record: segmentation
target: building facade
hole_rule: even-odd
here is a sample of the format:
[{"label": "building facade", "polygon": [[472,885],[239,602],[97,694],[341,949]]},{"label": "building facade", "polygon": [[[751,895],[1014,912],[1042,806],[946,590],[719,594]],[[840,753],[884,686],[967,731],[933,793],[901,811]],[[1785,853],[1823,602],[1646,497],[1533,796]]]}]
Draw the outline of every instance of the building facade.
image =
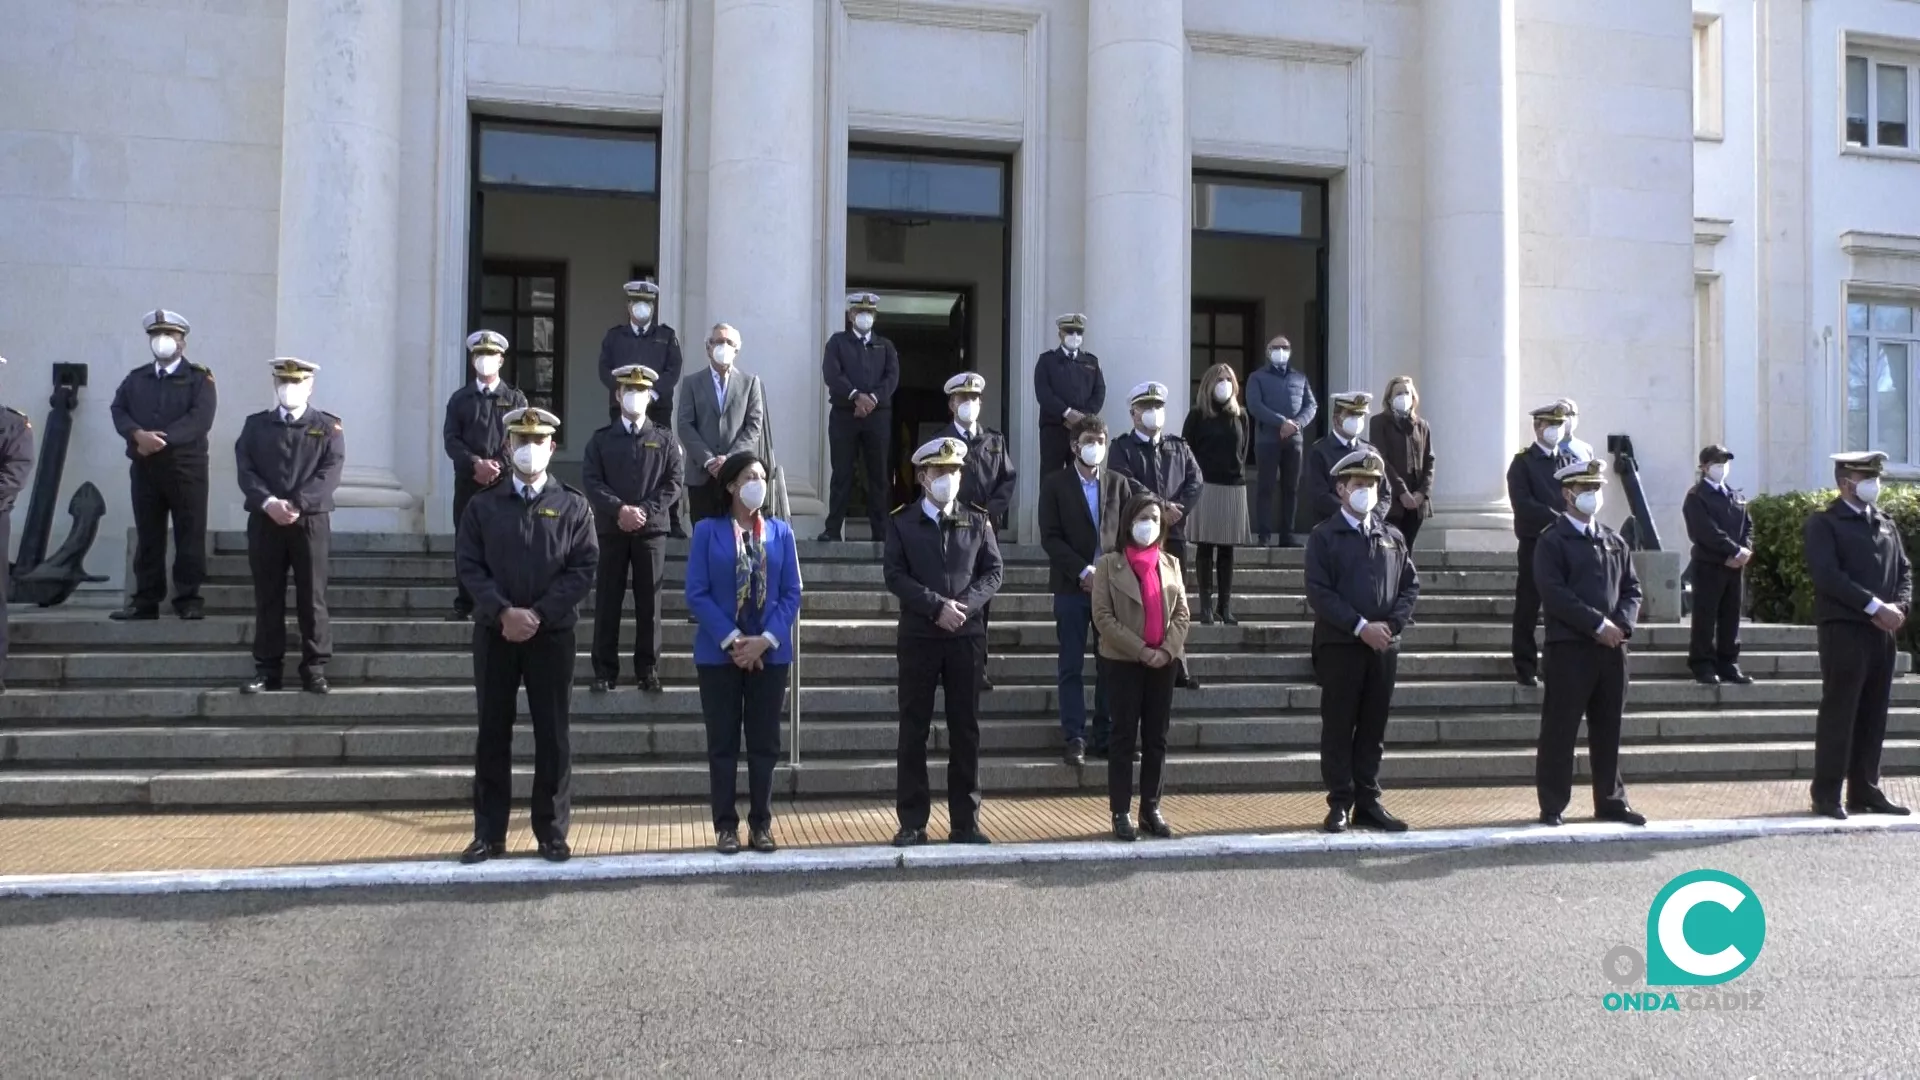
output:
[{"label": "building facade", "polygon": [[[0,0],[12,37],[0,89],[0,388],[37,420],[52,363],[90,364],[65,484],[99,483],[111,507],[95,569],[117,571],[127,511],[122,449],[105,413],[114,383],[147,358],[140,313],[164,305],[194,321],[187,354],[215,371],[223,398],[216,444],[272,399],[265,360],[295,354],[322,365],[314,403],[344,416],[349,461],[336,528],[449,531],[451,467],[438,446],[442,404],[467,374],[462,339],[484,325],[511,339],[510,378],[563,415],[562,475],[607,413],[593,365],[601,334],[624,319],[622,281],[651,276],[695,370],[708,326],[725,320],[744,336],[740,367],[767,380],[777,446],[798,514],[818,515],[828,476],[820,350],[851,288],[882,294],[881,326],[904,356],[896,443],[905,448],[944,414],[939,385],[959,369],[988,376],[987,421],[1008,432],[1022,477],[1014,530],[1030,534],[1038,455],[1030,371],[1062,312],[1084,312],[1108,382],[1107,419],[1125,425],[1125,388],[1149,377],[1171,384],[1175,423],[1208,363],[1259,364],[1267,337],[1286,333],[1323,396],[1414,375],[1437,437],[1439,518],[1426,535],[1455,546],[1508,547],[1503,468],[1526,438],[1525,407],[1563,395],[1580,401],[1583,438],[1632,435],[1657,519],[1669,535],[1701,441],[1730,443],[1750,489],[1815,483],[1825,452],[1920,426],[1897,301],[1920,293],[1920,161],[1909,120],[1920,75],[1920,5],[1903,0],[1007,0],[133,0],[118,4]],[[213,527],[242,523],[230,456],[215,449]]]}]

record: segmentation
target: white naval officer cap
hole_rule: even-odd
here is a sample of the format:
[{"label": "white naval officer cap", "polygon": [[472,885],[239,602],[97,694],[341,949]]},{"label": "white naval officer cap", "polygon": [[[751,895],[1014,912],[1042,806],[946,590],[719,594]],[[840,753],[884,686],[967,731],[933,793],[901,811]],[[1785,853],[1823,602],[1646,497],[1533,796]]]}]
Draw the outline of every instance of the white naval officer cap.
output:
[{"label": "white naval officer cap", "polygon": [[190,333],[190,324],[185,317],[175,312],[162,308],[157,308],[144,315],[143,324],[145,331],[149,334],[168,332],[184,335]]},{"label": "white naval officer cap", "polygon": [[944,385],[944,392],[950,396],[956,394],[972,394],[976,395],[984,393],[986,382],[982,375],[972,372],[964,372],[951,377]]},{"label": "white naval officer cap", "polygon": [[1130,392],[1129,405],[1156,404],[1165,404],[1168,397],[1168,389],[1165,383],[1149,380],[1135,385]]},{"label": "white naval officer cap", "polygon": [[1372,395],[1367,391],[1349,391],[1333,395],[1331,399],[1333,411],[1337,414],[1346,415],[1365,415],[1371,407]]},{"label": "white naval officer cap", "polygon": [[296,357],[276,357],[269,361],[272,374],[276,380],[293,381],[309,381],[319,369],[319,365]]},{"label": "white naval officer cap", "polygon": [[953,465],[963,464],[967,454],[967,444],[961,440],[950,437],[939,437],[924,443],[913,454],[912,463],[915,467]]},{"label": "white naval officer cap", "polygon": [[1839,467],[1847,472],[1871,476],[1880,476],[1889,457],[1887,453],[1875,450],[1838,453],[1831,455],[1831,460]]},{"label": "white naval officer cap", "polygon": [[1076,331],[1084,331],[1087,325],[1087,316],[1082,313],[1068,313],[1057,316],[1056,325],[1061,332]]},{"label": "white naval officer cap", "polygon": [[857,292],[848,294],[846,302],[848,310],[858,311],[877,312],[881,298],[873,292]]},{"label": "white naval officer cap", "polygon": [[1556,470],[1555,477],[1563,486],[1580,487],[1602,487],[1606,481],[1606,467],[1603,461],[1597,458],[1570,464]]},{"label": "white naval officer cap", "polygon": [[1350,452],[1337,461],[1330,471],[1330,475],[1336,478],[1368,478],[1376,480],[1383,478],[1385,471],[1385,464],[1383,459],[1374,449],[1368,448]]},{"label": "white naval officer cap", "polygon": [[512,410],[504,414],[503,419],[508,434],[530,436],[551,436],[561,424],[560,418],[551,412],[538,407],[529,406]]},{"label": "white naval officer cap", "polygon": [[653,369],[643,364],[632,364],[613,369],[611,374],[617,383],[642,389],[650,389],[659,379],[658,373]]},{"label": "white naval officer cap", "polygon": [[489,330],[481,330],[470,335],[466,340],[466,347],[469,353],[487,352],[504,354],[508,350],[509,344],[508,339],[500,333]]},{"label": "white naval officer cap", "polygon": [[654,282],[645,280],[627,281],[623,286],[624,293],[631,299],[646,299],[650,301],[657,299],[659,292],[659,287]]}]

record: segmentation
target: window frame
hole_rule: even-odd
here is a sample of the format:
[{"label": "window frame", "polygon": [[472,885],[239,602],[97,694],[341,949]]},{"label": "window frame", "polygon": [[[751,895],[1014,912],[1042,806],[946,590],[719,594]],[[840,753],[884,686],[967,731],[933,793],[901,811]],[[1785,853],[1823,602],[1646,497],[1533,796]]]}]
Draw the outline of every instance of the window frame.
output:
[{"label": "window frame", "polygon": [[1723,17],[1717,13],[1695,12],[1693,26],[1693,110],[1695,140],[1723,142],[1725,126],[1725,81]]},{"label": "window frame", "polygon": [[[1841,151],[1845,155],[1889,157],[1920,160],[1920,42],[1915,42],[1913,51],[1850,38],[1843,48],[1839,67],[1837,133]],[[1902,68],[1906,74],[1907,141],[1905,145],[1885,144],[1879,141],[1880,100],[1878,70],[1882,66]],[[1866,64],[1866,134],[1869,141],[1862,143],[1852,141],[1848,136],[1849,111],[1848,106],[1849,66],[1856,58]]]},{"label": "window frame", "polygon": [[[1883,444],[1877,396],[1871,385],[1875,360],[1881,343],[1894,343],[1906,348],[1907,404],[1905,422],[1907,444],[1905,456],[1894,461],[1898,465],[1920,465],[1920,392],[1916,391],[1914,379],[1920,372],[1920,297],[1871,292],[1858,293],[1848,292],[1843,307],[1841,325],[1848,326],[1846,309],[1857,304],[1869,307],[1867,329],[1857,332],[1849,328],[1842,333],[1840,358],[1842,414],[1841,445],[1846,449],[1881,449]],[[1865,409],[1867,416],[1866,446],[1852,447],[1848,432],[1852,411],[1847,402],[1847,384],[1852,344],[1855,339],[1865,340],[1868,364]],[[1873,306],[1905,307],[1910,313],[1910,329],[1905,332],[1878,331],[1873,328],[1871,310]]]},{"label": "window frame", "polygon": [[[541,404],[535,400],[537,395],[550,395],[551,402],[540,406],[560,417],[562,430],[566,430],[567,412],[568,306],[569,302],[568,263],[558,260],[512,257],[496,257],[483,260],[482,277],[507,277],[516,282],[511,310],[487,307],[482,298],[477,310],[483,324],[489,317],[504,316],[514,323],[521,317],[551,317],[554,325],[553,349],[537,351],[553,357],[553,388],[548,391],[535,391],[530,386],[530,378],[522,378],[521,362],[537,352],[529,346],[522,348],[517,333],[509,334],[509,348],[502,367],[502,378],[526,395],[530,404]],[[549,311],[521,307],[517,282],[526,278],[551,278],[554,282],[554,307]],[[556,435],[556,446],[562,441]]]}]

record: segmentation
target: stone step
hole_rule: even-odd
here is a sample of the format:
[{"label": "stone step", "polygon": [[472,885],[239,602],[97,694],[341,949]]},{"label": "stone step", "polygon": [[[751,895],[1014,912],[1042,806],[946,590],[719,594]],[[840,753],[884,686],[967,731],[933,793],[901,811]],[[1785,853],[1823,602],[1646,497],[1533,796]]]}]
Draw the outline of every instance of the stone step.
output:
[{"label": "stone step", "polygon": [[[471,772],[467,766],[343,766],[315,767],[124,768],[107,770],[19,769],[0,770],[0,808],[146,807],[170,809],[442,803],[459,806],[470,798]],[[1813,765],[1813,742],[1806,740],[1625,746],[1620,765],[1629,782],[1660,780],[1808,777]],[[1170,753],[1166,781],[1173,791],[1311,789],[1319,784],[1318,751],[1304,749],[1203,754]],[[1433,784],[1506,784],[1527,782],[1533,776],[1534,752],[1530,747],[1480,748],[1390,748],[1382,764],[1382,780],[1387,787]],[[698,799],[707,794],[707,768],[702,761],[659,764],[584,763],[572,772],[575,800]],[[776,792],[780,797],[888,796],[895,790],[895,766],[891,761],[822,759],[776,769]],[[1106,762],[1094,761],[1076,769],[1053,760],[995,755],[981,760],[980,779],[985,795],[1105,790]],[[1884,746],[1883,767],[1892,773],[1920,769],[1920,739],[1890,737]],[[524,763],[514,769],[515,799],[526,799],[533,770]],[[944,789],[944,768],[937,758],[928,769],[935,791]],[[1576,765],[1583,776],[1588,766],[1583,750]]]},{"label": "stone step", "polygon": [[[241,683],[253,675],[251,654],[237,650],[180,652],[93,652],[61,655],[25,653],[12,656],[5,671],[9,686],[77,688],[116,684],[206,686]],[[327,671],[334,684],[369,683],[384,685],[415,683],[457,684],[472,678],[472,658],[465,652],[443,651],[377,651],[336,654]],[[1312,682],[1312,660],[1303,652],[1195,652],[1190,657],[1190,669],[1202,681]],[[1398,671],[1401,680],[1449,679],[1503,681],[1512,673],[1510,657],[1504,652],[1409,652],[1401,656]],[[898,673],[895,653],[813,652],[803,656],[802,672],[809,685],[892,683]],[[1050,647],[1046,652],[1000,653],[989,658],[988,673],[999,686],[1052,685],[1056,679],[1056,659]],[[1818,678],[1818,655],[1797,652],[1747,652],[1743,668],[1756,678]],[[1631,664],[1637,679],[1690,677],[1685,653],[1672,651],[1638,653]],[[663,680],[692,686],[697,674],[690,652],[666,650],[658,669]],[[576,656],[574,677],[584,684],[594,678],[590,659],[584,651]],[[634,684],[630,655],[623,655],[619,665],[625,686]],[[1092,679],[1095,664],[1089,656],[1082,669]],[[1910,666],[1910,659],[1902,653],[1902,672]]]}]

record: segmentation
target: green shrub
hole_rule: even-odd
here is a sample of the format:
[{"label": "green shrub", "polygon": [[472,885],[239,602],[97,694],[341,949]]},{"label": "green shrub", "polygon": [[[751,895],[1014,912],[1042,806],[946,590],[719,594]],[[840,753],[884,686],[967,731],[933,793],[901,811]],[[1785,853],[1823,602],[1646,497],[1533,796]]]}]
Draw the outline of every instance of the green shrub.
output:
[{"label": "green shrub", "polygon": [[[1810,624],[1812,620],[1813,590],[1804,560],[1803,529],[1807,517],[1828,505],[1838,494],[1832,490],[1757,496],[1750,501],[1749,510],[1754,522],[1753,556],[1746,573],[1751,618],[1758,622]],[[1913,538],[1920,537],[1920,487],[1909,485],[1887,485],[1877,505],[1895,521],[1911,554]],[[1902,632],[1902,646],[1911,652],[1920,653],[1920,620],[1910,620]]]}]

